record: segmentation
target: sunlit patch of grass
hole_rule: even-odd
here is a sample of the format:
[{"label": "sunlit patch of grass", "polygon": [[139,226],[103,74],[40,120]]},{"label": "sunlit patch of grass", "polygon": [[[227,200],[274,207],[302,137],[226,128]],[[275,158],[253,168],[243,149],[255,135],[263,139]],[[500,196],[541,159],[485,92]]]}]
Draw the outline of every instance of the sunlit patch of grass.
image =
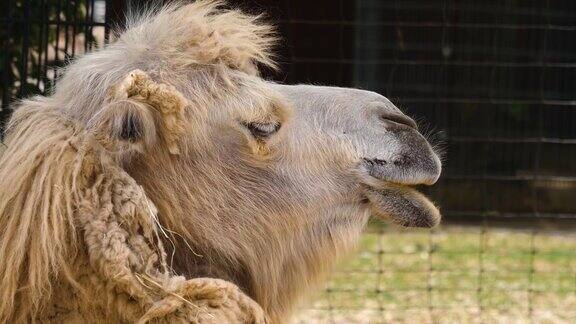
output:
[{"label": "sunlit patch of grass", "polygon": [[411,230],[391,228],[375,223],[361,239],[359,250],[339,266],[332,275],[326,289],[317,295],[315,301],[301,311],[296,320],[297,323],[440,323],[511,322],[576,323],[576,234],[568,232],[554,232],[519,230],[472,227],[445,227],[432,231],[419,229]]}]

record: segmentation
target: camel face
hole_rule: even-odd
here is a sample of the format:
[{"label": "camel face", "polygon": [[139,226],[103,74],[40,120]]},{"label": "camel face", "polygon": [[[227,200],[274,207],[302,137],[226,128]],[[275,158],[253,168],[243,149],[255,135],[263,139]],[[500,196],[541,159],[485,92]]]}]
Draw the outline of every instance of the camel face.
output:
[{"label": "camel face", "polygon": [[[204,147],[192,155],[205,157],[193,165],[193,170],[206,170],[202,172],[191,172],[194,185],[198,189],[198,183],[207,183],[207,187],[198,191],[197,195],[206,194],[205,201],[211,205],[199,206],[198,213],[206,215],[205,209],[215,213],[214,217],[220,219],[229,212],[228,206],[234,205],[235,223],[245,222],[240,215],[249,215],[250,222],[271,221],[291,223],[303,230],[314,231],[317,223],[332,223],[339,225],[353,219],[360,228],[369,213],[405,226],[433,227],[441,220],[438,210],[428,199],[410,187],[416,185],[430,185],[436,183],[441,171],[441,162],[429,143],[418,131],[416,123],[404,114],[386,98],[376,93],[357,89],[303,85],[284,85],[262,82],[257,85],[266,95],[263,103],[260,96],[241,95],[241,102],[254,103],[247,106],[242,104],[232,105],[216,102],[212,110],[221,112],[208,118],[206,130],[209,146],[192,139],[193,146]],[[230,183],[234,193],[222,188],[217,194],[210,189],[220,183]],[[217,206],[227,206],[222,210],[216,210],[212,203],[216,200],[221,202]],[[216,173],[211,170],[216,166],[223,171]]]},{"label": "camel face", "polygon": [[[204,197],[190,204],[197,214],[210,215],[219,220],[240,225],[234,232],[253,231],[254,227],[243,227],[244,223],[265,223],[269,221],[290,223],[302,230],[314,230],[314,224],[338,218],[335,214],[356,214],[358,226],[364,224],[367,212],[406,226],[429,227],[436,226],[440,219],[439,211],[428,199],[410,187],[416,185],[433,185],[441,174],[441,161],[429,143],[418,131],[416,123],[404,114],[386,98],[376,93],[357,89],[303,85],[283,85],[253,80],[252,76],[240,76],[240,93],[214,101],[206,116],[194,113],[190,115],[190,123],[202,131],[187,134],[188,156],[173,167],[188,175],[188,181],[178,185],[194,193],[193,197]],[[256,86],[258,90],[242,88]],[[346,220],[352,216],[340,216]],[[154,169],[162,169],[158,164]]]}]

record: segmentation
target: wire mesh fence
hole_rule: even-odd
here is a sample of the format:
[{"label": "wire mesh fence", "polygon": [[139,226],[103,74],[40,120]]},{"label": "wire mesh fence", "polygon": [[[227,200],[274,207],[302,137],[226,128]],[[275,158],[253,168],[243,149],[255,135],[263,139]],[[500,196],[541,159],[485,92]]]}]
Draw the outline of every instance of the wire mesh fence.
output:
[{"label": "wire mesh fence", "polygon": [[299,316],[298,323],[432,323],[486,323],[531,322],[568,323],[573,321],[576,315],[576,297],[575,254],[576,235],[572,232],[539,229],[535,232],[533,227],[514,229],[484,224],[484,226],[446,226],[432,231],[408,230],[375,226],[363,237],[359,254],[346,261],[332,275],[327,287]]},{"label": "wire mesh fence", "polygon": [[[431,139],[445,150],[444,174],[437,185],[425,189],[442,208],[446,224],[432,231],[398,229],[378,223],[370,225],[358,252],[335,271],[325,289],[303,309],[297,320],[304,323],[317,322],[572,322],[576,320],[576,197],[576,46],[576,2],[569,0],[484,1],[462,0],[315,0],[245,0],[231,2],[252,12],[268,12],[285,40],[280,44],[281,73],[268,72],[267,77],[289,83],[306,82],[363,88],[381,93],[419,121]],[[110,25],[121,17],[125,2],[114,0],[9,0],[1,2],[1,72],[2,118],[6,118],[11,100],[20,96],[48,92],[60,66],[75,55],[101,45],[110,39]]]}]

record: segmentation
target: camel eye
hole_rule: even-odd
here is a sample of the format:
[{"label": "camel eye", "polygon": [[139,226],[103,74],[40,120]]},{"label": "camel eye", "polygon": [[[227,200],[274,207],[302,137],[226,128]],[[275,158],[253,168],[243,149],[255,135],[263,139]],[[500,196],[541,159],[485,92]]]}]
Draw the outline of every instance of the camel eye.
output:
[{"label": "camel eye", "polygon": [[266,138],[277,132],[280,128],[281,125],[278,123],[267,123],[253,122],[249,123],[247,122],[243,122],[242,125],[248,129],[255,138]]}]

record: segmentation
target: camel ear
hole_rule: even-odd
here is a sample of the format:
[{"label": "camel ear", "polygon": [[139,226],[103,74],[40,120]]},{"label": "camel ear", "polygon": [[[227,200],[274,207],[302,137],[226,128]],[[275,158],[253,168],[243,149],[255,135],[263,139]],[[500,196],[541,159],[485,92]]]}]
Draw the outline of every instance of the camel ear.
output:
[{"label": "camel ear", "polygon": [[184,130],[184,110],[188,103],[186,99],[172,86],[152,81],[144,71],[134,70],[127,75],[122,81],[110,89],[106,104],[90,121],[88,127],[93,130],[104,146],[110,149],[127,152],[141,151],[158,143],[166,146],[171,154],[180,154],[179,142]]},{"label": "camel ear", "polygon": [[134,100],[126,99],[111,102],[104,106],[91,120],[88,125],[89,129],[94,130],[97,138],[106,148],[114,151],[135,152],[143,152],[145,148],[151,147],[156,143],[157,139],[156,123],[152,109],[144,103]]}]

